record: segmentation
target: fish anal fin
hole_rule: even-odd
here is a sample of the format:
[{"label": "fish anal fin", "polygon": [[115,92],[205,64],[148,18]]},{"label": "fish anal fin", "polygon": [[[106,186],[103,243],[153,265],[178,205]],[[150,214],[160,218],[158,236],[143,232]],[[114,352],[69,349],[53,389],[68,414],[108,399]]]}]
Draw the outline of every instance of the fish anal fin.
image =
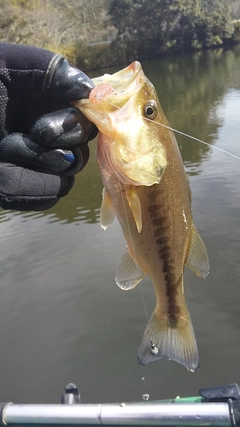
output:
[{"label": "fish anal fin", "polygon": [[206,248],[194,224],[192,224],[191,235],[191,240],[190,247],[186,263],[186,266],[191,270],[197,275],[200,277],[205,278],[208,276],[210,268],[209,264],[209,260]]},{"label": "fish anal fin", "polygon": [[154,312],[150,319],[146,328],[140,345],[138,351],[138,363],[144,365],[163,359],[166,359],[174,361],[180,364],[190,371],[195,373],[199,368],[199,358],[197,346],[189,313],[185,319],[184,323],[181,319],[180,325],[173,329],[169,324],[167,318],[163,318],[159,320]]},{"label": "fish anal fin", "polygon": [[102,202],[100,212],[100,221],[101,227],[105,230],[107,229],[109,225],[113,222],[115,216],[115,212],[113,207],[112,202],[108,194],[105,189],[106,188],[103,188],[102,195]]},{"label": "fish anal fin", "polygon": [[118,286],[123,290],[129,290],[134,288],[143,278],[146,274],[138,264],[130,253],[128,247],[126,247],[122,255],[119,266],[117,267],[115,279]]},{"label": "fish anal fin", "polygon": [[134,188],[130,188],[130,189],[125,190],[125,194],[130,208],[132,212],[138,232],[141,233],[142,227],[142,220],[141,203],[137,192]]}]

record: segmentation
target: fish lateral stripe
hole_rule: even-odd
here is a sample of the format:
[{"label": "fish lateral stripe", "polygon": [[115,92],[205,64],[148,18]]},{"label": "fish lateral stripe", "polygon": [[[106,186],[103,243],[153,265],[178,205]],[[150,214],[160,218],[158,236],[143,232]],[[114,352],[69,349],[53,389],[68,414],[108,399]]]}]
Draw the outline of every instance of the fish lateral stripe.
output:
[{"label": "fish lateral stripe", "polygon": [[170,324],[172,328],[176,328],[181,310],[177,302],[177,290],[180,284],[176,283],[176,278],[174,272],[174,264],[171,262],[170,257],[171,250],[169,242],[168,225],[166,224],[167,220],[167,216],[164,213],[164,207],[160,203],[156,203],[155,198],[152,198],[149,194],[149,200],[150,202],[148,208],[149,214],[154,232],[155,242],[157,249],[159,257],[162,261],[163,265],[163,271],[165,283],[165,291],[167,306],[167,310],[166,314],[168,318]]}]

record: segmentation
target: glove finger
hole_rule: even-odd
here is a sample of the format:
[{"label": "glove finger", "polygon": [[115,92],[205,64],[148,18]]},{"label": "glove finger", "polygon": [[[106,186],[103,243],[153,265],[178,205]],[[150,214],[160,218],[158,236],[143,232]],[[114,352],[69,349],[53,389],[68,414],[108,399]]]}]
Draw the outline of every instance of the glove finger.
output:
[{"label": "glove finger", "polygon": [[98,134],[98,128],[93,124],[92,123],[92,127],[91,127],[87,136],[87,141],[90,141],[94,139]]},{"label": "glove finger", "polygon": [[47,209],[54,205],[60,198],[68,194],[74,183],[74,177],[54,175],[44,173],[22,168],[8,163],[0,163],[0,206],[5,209],[23,210],[26,211],[33,210],[38,211]]},{"label": "glove finger", "polygon": [[71,107],[43,115],[36,121],[31,130],[31,134],[36,141],[45,146],[56,148],[70,148],[86,141],[93,130],[93,124],[78,110],[72,107]]},{"label": "glove finger", "polygon": [[66,172],[71,172],[68,174],[74,174],[69,169],[79,171],[85,166],[86,162],[87,153],[83,152],[83,154],[76,148],[71,151],[65,151],[61,149],[46,149],[46,147],[41,146],[28,136],[23,134],[15,133],[6,136],[0,143],[0,161],[12,163],[17,165],[29,167],[31,169],[36,169],[42,171],[58,174]]},{"label": "glove finger", "polygon": [[54,65],[52,68],[54,72],[53,77],[50,72],[45,82],[44,88],[50,88],[51,93],[56,96],[62,98],[66,100],[72,100],[88,98],[90,92],[94,86],[94,84],[88,76],[80,70],[69,65],[68,61],[64,58],[60,65],[58,62],[58,67],[55,72]]}]

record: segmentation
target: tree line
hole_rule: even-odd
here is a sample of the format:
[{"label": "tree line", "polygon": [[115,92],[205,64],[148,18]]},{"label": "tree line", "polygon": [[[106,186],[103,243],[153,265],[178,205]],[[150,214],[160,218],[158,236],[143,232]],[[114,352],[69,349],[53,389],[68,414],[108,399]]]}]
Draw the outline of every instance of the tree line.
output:
[{"label": "tree line", "polygon": [[240,24],[235,20],[240,19],[240,0],[2,0],[0,12],[0,41],[29,44],[45,48],[64,54],[73,63],[85,70],[126,63],[136,59],[143,59],[155,57],[162,54],[206,48],[236,41],[240,41]]},{"label": "tree line", "polygon": [[227,1],[223,0],[125,0],[121,1],[113,0],[111,4],[109,12],[112,18],[112,21],[118,30],[118,37],[115,43],[116,47],[122,51],[122,55],[126,55],[128,62],[132,56],[133,51],[136,57],[142,54],[147,58],[163,53],[205,48],[220,45],[232,41],[234,30],[234,26],[231,15],[231,9]]}]

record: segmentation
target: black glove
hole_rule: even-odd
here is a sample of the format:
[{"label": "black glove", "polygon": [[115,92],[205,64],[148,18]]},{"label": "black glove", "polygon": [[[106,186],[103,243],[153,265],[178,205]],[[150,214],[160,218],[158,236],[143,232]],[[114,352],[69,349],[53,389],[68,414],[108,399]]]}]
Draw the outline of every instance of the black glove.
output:
[{"label": "black glove", "polygon": [[44,210],[52,206],[73,187],[74,175],[86,165],[89,155],[88,141],[96,136],[96,128],[77,110],[69,105],[69,101],[88,97],[93,85],[92,81],[81,71],[70,66],[66,60],[60,55],[56,55],[49,51],[32,47],[0,43],[0,206],[5,209],[32,210]]}]

